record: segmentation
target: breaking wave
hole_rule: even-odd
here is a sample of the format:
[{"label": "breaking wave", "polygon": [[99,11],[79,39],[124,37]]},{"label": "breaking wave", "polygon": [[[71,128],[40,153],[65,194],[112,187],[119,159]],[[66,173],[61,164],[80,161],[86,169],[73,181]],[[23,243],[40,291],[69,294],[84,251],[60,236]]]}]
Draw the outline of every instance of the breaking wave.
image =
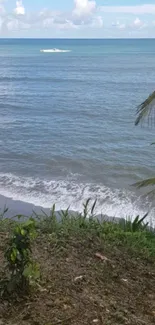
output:
[{"label": "breaking wave", "polygon": [[74,180],[65,180],[61,179],[55,180],[48,180],[37,178],[25,177],[21,177],[11,174],[4,174],[0,173],[0,194],[13,199],[14,200],[18,200],[47,208],[51,208],[54,203],[56,204],[56,208],[57,210],[70,208],[70,210],[82,212],[83,204],[89,197],[93,200],[97,199],[97,205],[95,213],[98,214],[105,214],[112,217],[124,218],[129,216],[134,217],[137,215],[143,216],[146,212],[150,211],[149,216],[149,220],[154,218],[154,209],[151,203],[146,199],[136,196],[135,193],[128,190],[114,189],[109,188],[101,184],[85,183],[78,183]]}]

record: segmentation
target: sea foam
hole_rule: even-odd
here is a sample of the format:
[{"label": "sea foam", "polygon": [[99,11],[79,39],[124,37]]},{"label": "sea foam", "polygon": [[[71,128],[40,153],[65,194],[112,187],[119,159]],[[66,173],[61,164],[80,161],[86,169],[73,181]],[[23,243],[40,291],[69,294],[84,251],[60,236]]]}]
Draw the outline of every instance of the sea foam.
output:
[{"label": "sea foam", "polygon": [[77,211],[82,212],[83,208],[83,205],[89,197],[93,200],[97,199],[96,214],[101,214],[120,218],[142,216],[147,212],[150,211],[148,219],[149,221],[154,218],[154,209],[149,201],[146,199],[138,197],[132,192],[128,190],[112,189],[107,187],[102,184],[86,183],[78,182],[74,180],[64,180],[66,179],[50,180],[37,178],[18,176],[11,174],[4,174],[0,173],[0,194],[13,199],[14,200],[18,200],[47,208],[51,208],[54,203],[56,204],[56,209],[59,210],[68,208],[73,211]]}]

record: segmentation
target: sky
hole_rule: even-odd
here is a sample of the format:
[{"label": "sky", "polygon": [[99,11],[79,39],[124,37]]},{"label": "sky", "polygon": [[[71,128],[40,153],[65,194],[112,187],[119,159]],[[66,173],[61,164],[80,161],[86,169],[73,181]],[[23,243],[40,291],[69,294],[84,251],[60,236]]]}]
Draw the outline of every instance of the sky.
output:
[{"label": "sky", "polygon": [[151,38],[155,37],[155,0],[72,0],[0,0],[0,37],[15,37],[66,38],[143,38],[147,37]]}]

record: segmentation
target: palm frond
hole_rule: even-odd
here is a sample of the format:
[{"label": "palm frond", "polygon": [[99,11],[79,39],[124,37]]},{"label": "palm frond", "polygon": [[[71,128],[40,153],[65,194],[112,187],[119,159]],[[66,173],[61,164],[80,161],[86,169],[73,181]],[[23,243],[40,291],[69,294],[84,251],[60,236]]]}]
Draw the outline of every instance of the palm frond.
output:
[{"label": "palm frond", "polygon": [[140,121],[144,120],[147,116],[148,117],[148,121],[149,123],[150,118],[152,122],[152,117],[155,117],[155,90],[145,101],[138,106],[137,111],[137,116],[138,114],[136,121],[135,120],[135,125],[138,125]]},{"label": "palm frond", "polygon": [[151,178],[146,180],[145,180],[137,182],[138,183],[136,183],[132,185],[138,188],[147,187],[147,186],[151,186],[155,185],[155,178]]},{"label": "palm frond", "polygon": [[155,189],[152,190],[146,193],[145,198],[146,196],[152,198],[150,197],[154,198],[155,196]]}]

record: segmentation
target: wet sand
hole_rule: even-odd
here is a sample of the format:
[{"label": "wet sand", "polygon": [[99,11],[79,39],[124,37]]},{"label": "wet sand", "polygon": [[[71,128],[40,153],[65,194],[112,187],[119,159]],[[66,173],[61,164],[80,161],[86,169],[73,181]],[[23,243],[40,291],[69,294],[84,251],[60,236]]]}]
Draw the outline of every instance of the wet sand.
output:
[{"label": "wet sand", "polygon": [[11,199],[4,196],[0,195],[0,212],[1,214],[6,206],[8,209],[7,214],[6,212],[5,217],[10,218],[15,217],[13,216],[21,215],[30,217],[34,210],[37,214],[41,214],[42,210],[42,209],[47,213],[51,212],[50,211],[50,209],[46,209],[41,207],[42,206],[35,206],[35,205],[20,201],[14,200]]}]

